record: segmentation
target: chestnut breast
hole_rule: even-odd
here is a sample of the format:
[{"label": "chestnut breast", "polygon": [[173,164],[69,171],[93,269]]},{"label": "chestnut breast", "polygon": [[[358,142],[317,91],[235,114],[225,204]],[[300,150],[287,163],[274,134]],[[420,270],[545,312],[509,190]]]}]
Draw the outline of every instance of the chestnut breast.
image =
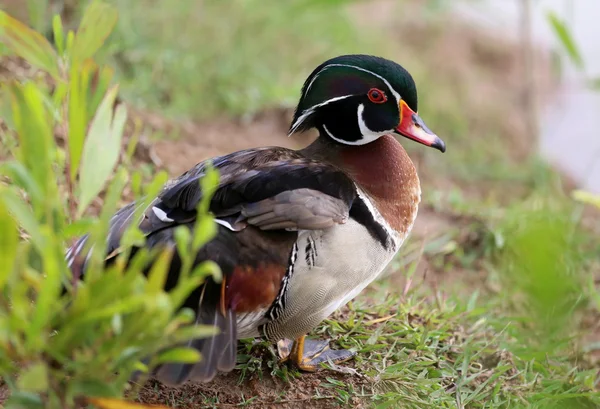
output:
[{"label": "chestnut breast", "polygon": [[420,198],[420,184],[416,170],[408,155],[400,143],[392,135],[386,135],[367,145],[357,146],[344,146],[339,153],[339,166],[344,168],[370,197],[377,209],[393,229],[403,236],[407,234],[415,220]]}]

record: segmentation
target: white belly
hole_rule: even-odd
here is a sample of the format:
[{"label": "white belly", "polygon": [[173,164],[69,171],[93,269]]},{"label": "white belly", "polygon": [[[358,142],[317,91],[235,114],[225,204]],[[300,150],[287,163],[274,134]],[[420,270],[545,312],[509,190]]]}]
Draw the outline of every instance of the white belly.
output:
[{"label": "white belly", "polygon": [[369,234],[365,227],[350,218],[347,223],[322,231],[300,231],[298,243],[298,253],[290,283],[285,310],[276,325],[286,337],[292,337],[309,331],[336,310],[347,303],[378,277],[395,255],[400,246],[400,240],[393,248],[387,249]]}]

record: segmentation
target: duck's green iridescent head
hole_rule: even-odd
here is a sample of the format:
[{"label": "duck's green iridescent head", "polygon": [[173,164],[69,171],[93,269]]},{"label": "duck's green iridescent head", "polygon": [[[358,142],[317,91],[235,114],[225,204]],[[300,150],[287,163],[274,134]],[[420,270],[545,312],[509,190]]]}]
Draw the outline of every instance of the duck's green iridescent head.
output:
[{"label": "duck's green iridescent head", "polygon": [[367,55],[344,55],[328,60],[315,69],[305,82],[289,133],[315,128],[319,129],[320,135],[346,145],[361,145],[369,143],[386,134],[397,134],[445,152],[445,143],[430,130],[418,115],[418,102],[416,86],[412,77],[401,65],[383,58]]}]

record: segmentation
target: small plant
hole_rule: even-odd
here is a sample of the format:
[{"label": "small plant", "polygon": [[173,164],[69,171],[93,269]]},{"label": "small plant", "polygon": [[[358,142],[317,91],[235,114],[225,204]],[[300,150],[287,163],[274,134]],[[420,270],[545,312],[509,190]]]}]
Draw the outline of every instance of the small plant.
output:
[{"label": "small plant", "polygon": [[[185,261],[179,284],[169,294],[163,290],[171,252],[140,251],[129,265],[124,262],[128,251],[111,267],[104,267],[104,245],[93,245],[84,279],[80,282],[77,271],[72,275],[65,261],[65,248],[73,237],[89,232],[92,243],[102,243],[123,190],[129,182],[140,203],[145,203],[158,193],[167,178],[164,172],[158,173],[149,185],[143,188],[140,173],[134,173],[131,177],[120,159],[127,114],[125,106],[115,103],[119,86],[111,85],[113,71],[94,62],[93,58],[117,22],[116,9],[102,2],[94,0],[85,12],[77,32],[64,33],[60,17],[53,20],[54,47],[38,33],[0,10],[0,44],[39,70],[38,75],[26,81],[2,84],[0,99],[3,119],[8,129],[3,131],[2,140],[9,141],[10,159],[0,164],[0,230],[0,375],[10,389],[10,397],[4,404],[6,408],[73,408],[92,402],[102,407],[117,402],[100,399],[123,397],[134,371],[143,377],[156,365],[166,361],[195,362],[200,358],[197,351],[183,347],[168,349],[192,339],[214,334],[214,327],[186,325],[193,322],[194,312],[179,309],[186,296],[211,273],[218,281],[220,273],[214,264],[203,264],[192,271],[191,255],[213,236],[215,230],[208,213],[208,201],[216,183],[216,171],[208,172],[200,183],[206,194],[198,209],[198,227],[193,236],[187,228],[177,232],[177,249]],[[123,238],[124,249],[145,242],[142,234],[134,223]],[[96,217],[92,217],[91,204],[103,190],[104,202]],[[58,129],[65,137],[65,143],[60,145],[54,135]],[[147,275],[141,269],[151,259],[155,262]],[[124,156],[131,156],[135,146],[129,145]]]}]

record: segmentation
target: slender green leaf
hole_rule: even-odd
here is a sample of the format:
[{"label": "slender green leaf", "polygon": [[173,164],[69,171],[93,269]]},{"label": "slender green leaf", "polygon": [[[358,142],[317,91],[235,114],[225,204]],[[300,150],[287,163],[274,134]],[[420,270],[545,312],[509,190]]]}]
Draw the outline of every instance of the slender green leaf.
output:
[{"label": "slender green leaf", "polygon": [[94,113],[88,107],[89,102],[87,97],[90,85],[90,79],[97,67],[92,61],[88,60],[80,65],[75,65],[71,66],[70,79],[69,118],[69,136],[68,140],[69,146],[70,174],[72,181],[75,181],[80,162],[85,140],[85,134],[89,120]]},{"label": "slender green leaf", "polygon": [[17,249],[19,237],[16,223],[9,213],[4,203],[0,201],[0,233],[0,261],[0,293],[13,269],[17,254]]},{"label": "slender green leaf", "polygon": [[600,195],[596,195],[592,193],[581,190],[576,190],[571,193],[571,194],[574,199],[578,201],[583,203],[592,205],[598,208],[600,208]]},{"label": "slender green leaf", "polygon": [[[120,197],[128,179],[128,172],[123,168],[119,168],[114,175],[111,182],[108,187],[107,192],[104,198],[104,204],[99,218],[99,222],[96,227],[91,233],[91,243],[103,242],[108,235],[109,222],[115,211]],[[89,269],[86,274],[89,280],[102,271],[101,267],[104,263],[104,259],[106,255],[104,246],[93,246],[88,263]]]},{"label": "slender green leaf", "polygon": [[195,363],[199,361],[201,357],[199,352],[195,349],[191,348],[182,347],[178,348],[174,348],[164,352],[157,356],[153,363],[156,365],[168,362],[187,363]]},{"label": "slender green leaf", "polygon": [[27,61],[34,66],[46,71],[55,78],[59,79],[59,71],[56,53],[50,44],[43,36],[26,25],[0,10],[0,42],[4,43],[10,50]]},{"label": "slender green leaf", "polygon": [[157,293],[161,291],[164,287],[168,274],[173,252],[168,250],[165,250],[160,253],[158,257],[154,260],[148,278],[148,283],[147,287],[148,293]]},{"label": "slender green leaf", "polygon": [[86,396],[109,397],[117,396],[118,392],[116,385],[112,385],[106,382],[102,382],[98,380],[90,379],[78,379],[69,383],[69,391],[72,396]]},{"label": "slender green leaf", "polygon": [[41,250],[43,262],[44,280],[36,299],[34,314],[27,328],[27,332],[26,347],[38,350],[43,349],[47,337],[51,330],[50,323],[54,309],[51,307],[56,304],[60,295],[61,287],[61,279],[66,272],[66,268],[63,257],[63,250],[60,242],[56,240],[51,240],[56,236],[53,236],[50,226],[44,224],[41,229],[44,237],[44,246]]},{"label": "slender green leaf", "polygon": [[220,268],[218,264],[211,260],[207,260],[196,266],[191,275],[195,277],[205,278],[211,276],[216,282],[220,282],[222,279],[222,273]]},{"label": "slender green leaf", "polygon": [[177,251],[180,257],[185,260],[190,256],[189,246],[190,246],[192,236],[190,230],[187,226],[177,226],[174,231],[174,237],[176,244]]},{"label": "slender green leaf", "polygon": [[113,29],[117,21],[118,17],[117,10],[111,5],[95,0],[86,9],[74,39],[71,54],[75,64],[92,57],[100,48]]},{"label": "slender green leaf", "polygon": [[39,186],[22,163],[14,161],[11,161],[0,165],[0,174],[8,176],[14,185],[18,186],[26,191],[32,203],[40,203],[45,199]]},{"label": "slender green leaf", "polygon": [[81,236],[87,233],[94,227],[96,220],[92,218],[82,218],[65,226],[62,231],[62,239],[67,240],[76,237]]},{"label": "slender green leaf", "polygon": [[81,323],[101,320],[106,318],[112,319],[114,314],[125,314],[136,310],[143,306],[147,296],[138,295],[136,296],[131,296],[130,298],[117,301],[103,308],[92,311],[85,315],[75,318],[72,323]]},{"label": "slender green leaf", "polygon": [[13,189],[5,188],[0,190],[0,197],[4,202],[7,208],[23,229],[28,232],[31,237],[31,241],[40,249],[43,245],[44,241],[39,224],[28,205],[25,203]]},{"label": "slender green leaf", "polygon": [[217,231],[217,225],[212,217],[205,215],[207,216],[202,216],[197,219],[195,226],[192,245],[192,248],[194,251],[199,249],[210,240],[214,237]]},{"label": "slender green leaf", "polygon": [[45,29],[46,19],[46,12],[48,8],[48,0],[27,0],[27,5],[30,25],[38,31],[42,33]]},{"label": "slender green leaf", "polygon": [[79,217],[87,207],[102,189],[106,181],[110,177],[119,158],[122,136],[127,115],[125,107],[121,105],[117,108],[113,118],[113,105],[119,88],[115,86],[107,93],[98,110],[92,122],[83,150],[80,177],[80,192],[78,213]]},{"label": "slender green leaf", "polygon": [[114,75],[114,70],[110,67],[103,67],[101,68],[94,64],[90,85],[88,88],[87,105],[89,118],[91,117],[100,104],[109,87]]},{"label": "slender green leaf", "polygon": [[47,194],[49,188],[55,184],[49,180],[53,174],[52,163],[55,144],[53,137],[53,122],[45,107],[42,95],[33,83],[28,83],[22,86],[15,83],[9,88],[11,95],[13,118],[18,134],[20,145],[18,152],[19,159],[25,165],[40,188]]},{"label": "slender green leaf", "polygon": [[61,17],[58,13],[53,17],[52,24],[53,32],[55,45],[59,54],[62,55],[65,51],[65,46],[64,31],[62,22]]},{"label": "slender green leaf", "polygon": [[549,10],[547,17],[556,35],[560,41],[563,47],[571,59],[571,60],[578,68],[582,69],[584,65],[582,57],[569,29],[562,19],[556,15],[557,14]]},{"label": "slender green leaf", "polygon": [[180,328],[174,333],[172,339],[175,344],[177,343],[184,342],[194,339],[206,338],[211,336],[218,335],[220,331],[218,327],[210,325],[191,325]]},{"label": "slender green leaf", "polygon": [[44,405],[40,397],[37,393],[21,391],[17,391],[12,393],[8,399],[4,404],[4,409],[44,409]]}]

